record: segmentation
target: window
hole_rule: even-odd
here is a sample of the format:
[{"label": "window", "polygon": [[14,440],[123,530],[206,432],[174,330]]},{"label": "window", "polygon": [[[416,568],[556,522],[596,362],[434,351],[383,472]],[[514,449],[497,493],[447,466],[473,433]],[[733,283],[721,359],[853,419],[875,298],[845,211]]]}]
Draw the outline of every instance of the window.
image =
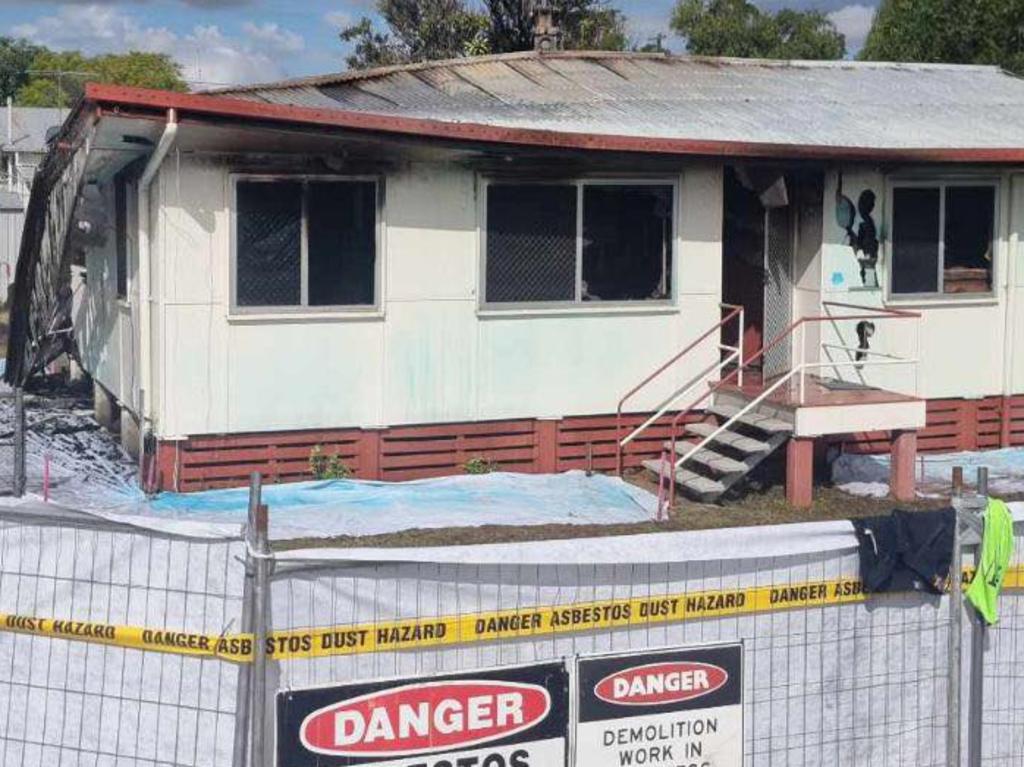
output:
[{"label": "window", "polygon": [[893,294],[940,294],[989,293],[992,289],[994,234],[996,191],[994,184],[963,183],[896,185],[893,190],[891,254],[891,290]]},{"label": "window", "polygon": [[376,303],[377,187],[374,181],[350,180],[279,180],[241,179],[236,185],[235,305],[242,308],[263,307],[346,307],[371,306]]},{"label": "window", "polygon": [[664,183],[575,182],[542,184],[492,183],[487,188],[484,302],[488,304],[573,303],[605,301],[626,302],[670,299],[671,292],[674,186]]},{"label": "window", "polygon": [[116,259],[115,264],[116,276],[116,296],[120,299],[127,299],[128,238],[127,207],[127,185],[123,175],[117,175],[114,180],[115,214],[115,239]]}]

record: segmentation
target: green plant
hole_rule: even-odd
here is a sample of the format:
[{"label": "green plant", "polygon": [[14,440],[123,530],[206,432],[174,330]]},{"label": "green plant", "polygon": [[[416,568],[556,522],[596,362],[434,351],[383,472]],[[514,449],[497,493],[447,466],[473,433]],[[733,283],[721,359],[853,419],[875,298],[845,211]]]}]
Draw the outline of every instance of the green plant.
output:
[{"label": "green plant", "polygon": [[328,455],[324,453],[322,445],[317,444],[311,449],[309,459],[309,468],[314,477],[319,480],[328,479],[342,479],[350,477],[352,473],[350,469],[336,453]]},{"label": "green plant", "polygon": [[487,474],[497,471],[499,467],[497,463],[485,457],[477,456],[466,461],[463,465],[463,469],[465,473],[474,475]]}]

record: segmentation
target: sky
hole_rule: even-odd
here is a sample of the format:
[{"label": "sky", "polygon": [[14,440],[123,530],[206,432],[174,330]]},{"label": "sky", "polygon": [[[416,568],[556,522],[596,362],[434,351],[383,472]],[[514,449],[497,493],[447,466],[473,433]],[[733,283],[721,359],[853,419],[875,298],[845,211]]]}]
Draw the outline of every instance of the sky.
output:
[{"label": "sky", "polygon": [[[342,27],[374,13],[374,0],[65,0],[0,0],[0,29],[5,34],[25,38],[58,50],[80,50],[88,54],[139,50],[167,53],[181,64],[184,76],[196,88],[249,83],[342,70],[347,49],[337,36]],[[852,54],[863,44],[877,0],[754,0],[763,9],[776,10],[781,7],[815,8],[829,14],[839,29],[847,35],[847,48]],[[625,13],[631,37],[641,44],[659,33],[668,33],[668,20],[673,0],[617,0],[613,4]],[[677,38],[667,37],[666,47],[681,53],[684,44]]]}]

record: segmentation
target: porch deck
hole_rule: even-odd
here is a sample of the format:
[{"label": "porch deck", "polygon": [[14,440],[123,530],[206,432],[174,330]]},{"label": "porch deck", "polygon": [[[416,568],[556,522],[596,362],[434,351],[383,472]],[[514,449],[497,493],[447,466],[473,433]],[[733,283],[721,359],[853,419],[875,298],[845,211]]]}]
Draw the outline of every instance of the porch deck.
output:
[{"label": "porch deck", "polygon": [[[799,376],[793,376],[765,396],[757,410],[792,424],[795,436],[815,436],[883,430],[912,430],[925,426],[925,399],[871,386],[848,382],[807,373],[802,384]],[[715,405],[742,407],[764,394],[778,379],[763,379],[755,372],[745,373],[743,385],[724,384],[714,393]]]}]

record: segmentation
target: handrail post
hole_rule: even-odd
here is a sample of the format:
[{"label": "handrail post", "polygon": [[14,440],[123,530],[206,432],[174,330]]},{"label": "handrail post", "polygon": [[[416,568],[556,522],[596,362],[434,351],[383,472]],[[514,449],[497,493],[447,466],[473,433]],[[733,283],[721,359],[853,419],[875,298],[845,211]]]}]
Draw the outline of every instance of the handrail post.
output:
[{"label": "handrail post", "polygon": [[801,405],[804,404],[805,394],[806,359],[805,360],[806,346],[806,324],[800,324],[799,341],[799,366],[800,370],[799,375],[799,401]]},{"label": "handrail post", "polygon": [[742,390],[743,382],[743,369],[745,363],[743,353],[743,349],[745,337],[745,308],[741,305],[738,317],[738,332],[737,349],[739,350],[738,365],[738,374],[737,381],[738,385]]}]

